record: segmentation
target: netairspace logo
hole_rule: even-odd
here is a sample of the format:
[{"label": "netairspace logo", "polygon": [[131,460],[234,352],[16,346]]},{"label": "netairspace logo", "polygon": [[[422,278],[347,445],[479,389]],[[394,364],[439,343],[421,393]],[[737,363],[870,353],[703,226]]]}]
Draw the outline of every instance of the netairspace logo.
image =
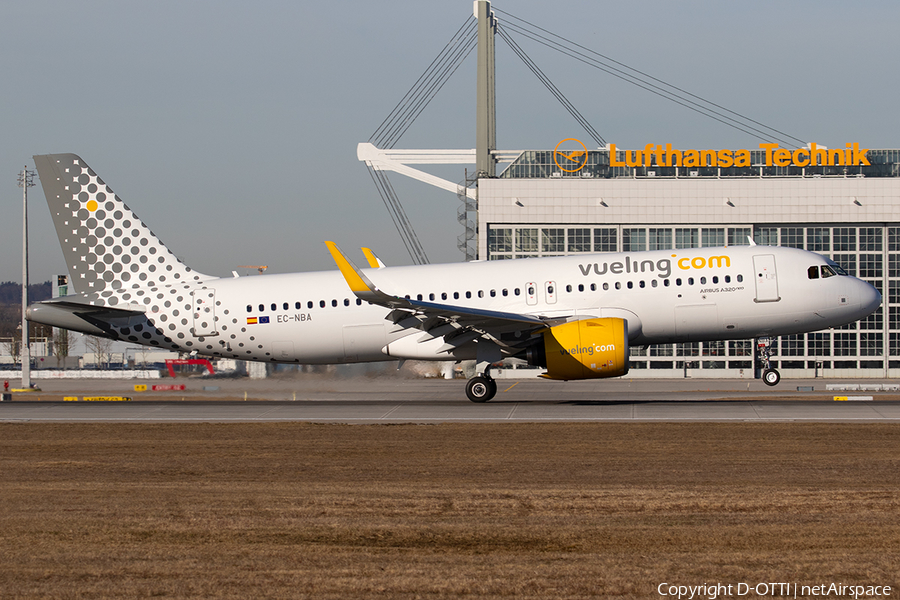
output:
[{"label": "netairspace logo", "polygon": [[746,583],[723,584],[681,585],[664,582],[657,586],[657,593],[662,597],[669,597],[681,600],[703,599],[714,600],[721,598],[760,598],[765,597],[810,598],[822,597],[873,598],[890,596],[892,592],[891,586],[879,585],[855,585],[840,583],[822,583],[809,585],[792,582],[766,582],[754,584]]}]

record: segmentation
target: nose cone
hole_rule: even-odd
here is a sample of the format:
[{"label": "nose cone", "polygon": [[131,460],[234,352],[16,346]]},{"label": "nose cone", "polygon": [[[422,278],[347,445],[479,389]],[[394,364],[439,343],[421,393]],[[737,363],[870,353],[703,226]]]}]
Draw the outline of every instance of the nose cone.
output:
[{"label": "nose cone", "polygon": [[859,303],[859,309],[863,316],[867,316],[876,310],[882,304],[882,295],[873,285],[861,280],[856,280],[856,290]]}]

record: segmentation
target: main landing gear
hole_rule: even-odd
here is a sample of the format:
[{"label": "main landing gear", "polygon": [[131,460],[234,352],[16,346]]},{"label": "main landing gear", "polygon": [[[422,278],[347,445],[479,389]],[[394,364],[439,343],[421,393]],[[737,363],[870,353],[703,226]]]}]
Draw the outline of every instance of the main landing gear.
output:
[{"label": "main landing gear", "polygon": [[759,338],[757,341],[757,348],[758,358],[761,363],[763,368],[762,379],[765,384],[769,386],[775,386],[781,381],[780,373],[775,369],[771,367],[770,360],[770,338]]},{"label": "main landing gear", "polygon": [[490,365],[487,365],[482,372],[468,380],[466,387],[466,394],[470,401],[478,403],[482,403],[487,402],[493,398],[497,391],[497,382],[491,378],[489,373]]}]

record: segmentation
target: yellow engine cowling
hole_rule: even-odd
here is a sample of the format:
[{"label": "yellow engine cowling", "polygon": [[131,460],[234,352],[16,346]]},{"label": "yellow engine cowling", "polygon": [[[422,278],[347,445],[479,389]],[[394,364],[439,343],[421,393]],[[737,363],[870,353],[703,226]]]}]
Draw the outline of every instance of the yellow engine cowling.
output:
[{"label": "yellow engine cowling", "polygon": [[545,365],[548,371],[540,376],[545,378],[567,380],[624,376],[628,371],[628,341],[627,322],[619,318],[600,318],[576,321],[553,327],[543,333],[543,345]]}]

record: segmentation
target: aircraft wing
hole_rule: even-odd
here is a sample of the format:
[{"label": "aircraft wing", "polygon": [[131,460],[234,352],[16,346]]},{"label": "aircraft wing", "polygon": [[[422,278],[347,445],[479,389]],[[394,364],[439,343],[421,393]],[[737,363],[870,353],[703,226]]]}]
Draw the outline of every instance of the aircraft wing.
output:
[{"label": "aircraft wing", "polygon": [[[487,337],[503,347],[512,348],[517,346],[517,342],[527,341],[533,333],[567,321],[564,317],[545,317],[516,313],[497,311],[415,300],[387,293],[381,290],[347,258],[333,242],[325,241],[337,265],[354,294],[362,300],[392,309],[387,318],[400,327],[420,329],[429,335],[424,339],[443,337],[448,344],[457,345],[482,337]],[[519,334],[511,336],[503,334]]]}]

